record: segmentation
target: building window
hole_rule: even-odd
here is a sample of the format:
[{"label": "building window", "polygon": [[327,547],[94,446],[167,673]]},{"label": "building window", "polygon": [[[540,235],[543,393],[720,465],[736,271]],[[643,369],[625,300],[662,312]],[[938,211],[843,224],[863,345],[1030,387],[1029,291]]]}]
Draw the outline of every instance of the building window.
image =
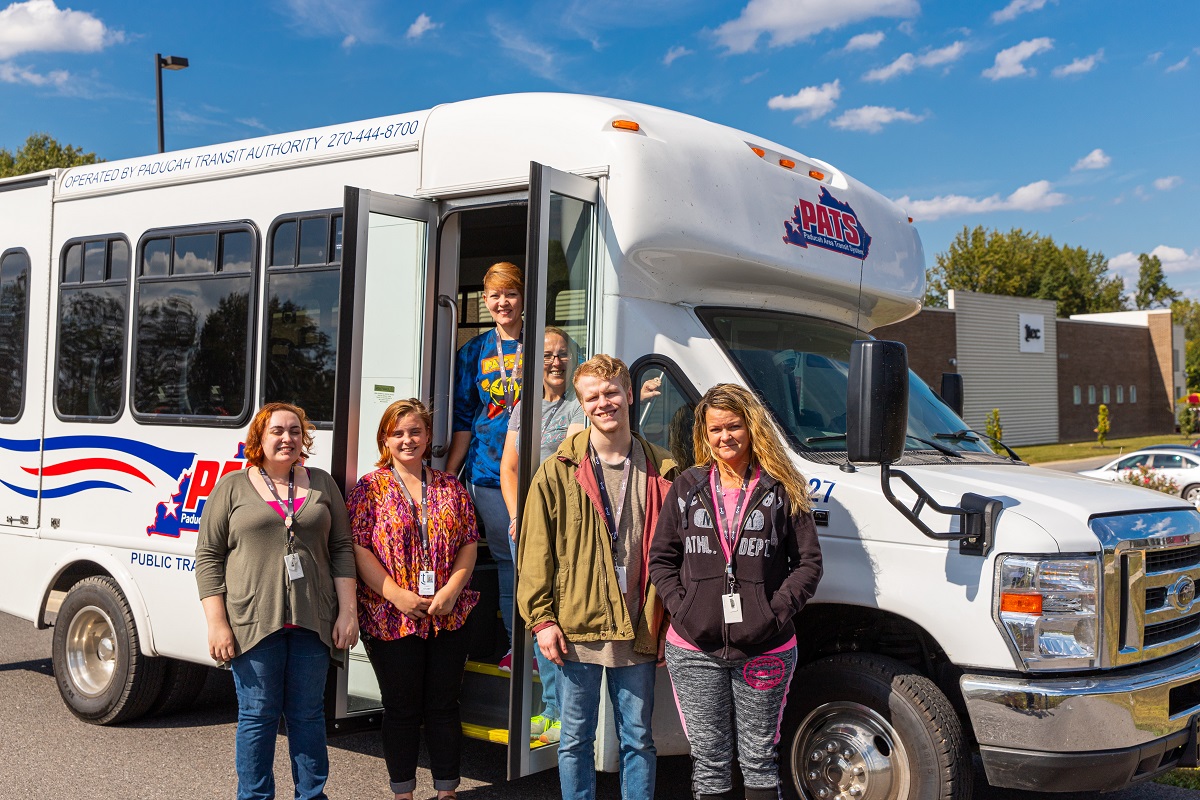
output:
[{"label": "building window", "polygon": [[67,241],[61,255],[57,345],[55,368],[55,412],[62,419],[116,419],[123,410],[130,246],[122,236],[102,236],[93,238]]},{"label": "building window", "polygon": [[1137,398],[1136,385],[1129,385],[1129,402],[1132,404],[1137,402]]},{"label": "building window", "polygon": [[27,336],[29,301],[30,259],[26,251],[19,249],[4,251],[0,259],[0,421],[15,422],[21,415],[23,410],[27,347]]},{"label": "building window", "polygon": [[1106,404],[1110,403],[1110,388],[1107,384],[1102,387],[1102,403]]},{"label": "building window", "polygon": [[1116,385],[1116,402],[1120,404],[1124,403],[1124,385]]},{"label": "building window", "polygon": [[1088,404],[1093,406],[1096,402],[1096,391],[1094,385],[1088,385]]},{"label": "building window", "polygon": [[1080,405],[1082,402],[1082,395],[1081,386],[1075,385],[1073,388],[1073,401],[1075,405]]},{"label": "building window", "polygon": [[251,362],[250,352],[254,315],[254,268],[258,254],[257,232],[247,224],[231,224],[151,232],[140,241],[139,250],[134,345],[134,412],[139,415],[169,419],[191,418],[199,422],[236,423],[248,409]]},{"label": "building window", "polygon": [[264,367],[263,402],[281,401],[301,406],[315,423],[331,423],[333,417],[342,245],[342,213],[327,211],[283,217],[274,222],[268,235],[269,264],[266,276],[267,315],[264,342]]}]

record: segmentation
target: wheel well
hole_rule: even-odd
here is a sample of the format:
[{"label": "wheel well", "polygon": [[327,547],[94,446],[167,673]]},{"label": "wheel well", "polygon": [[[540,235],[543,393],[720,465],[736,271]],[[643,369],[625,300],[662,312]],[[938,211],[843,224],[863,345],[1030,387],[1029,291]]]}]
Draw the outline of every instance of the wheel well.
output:
[{"label": "wheel well", "polygon": [[42,629],[51,627],[57,614],[58,603],[61,602],[61,596],[54,598],[55,593],[64,594],[80,581],[86,578],[100,575],[113,577],[110,572],[95,562],[89,561],[76,561],[67,565],[57,574],[44,595],[38,617],[37,628]]},{"label": "wheel well", "polygon": [[970,728],[959,682],[963,671],[952,663],[934,637],[912,620],[881,609],[850,605],[818,603],[808,606],[794,619],[798,646],[797,667],[839,653],[869,653],[889,657],[910,666],[935,682],[954,707],[968,732]]}]

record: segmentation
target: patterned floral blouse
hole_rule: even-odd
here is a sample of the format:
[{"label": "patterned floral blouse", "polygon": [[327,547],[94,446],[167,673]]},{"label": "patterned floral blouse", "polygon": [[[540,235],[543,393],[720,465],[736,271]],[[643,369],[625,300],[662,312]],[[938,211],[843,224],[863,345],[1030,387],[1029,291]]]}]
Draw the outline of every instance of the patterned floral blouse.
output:
[{"label": "patterned floral blouse", "polygon": [[[401,587],[417,593],[421,559],[420,524],[390,468],[385,467],[364,475],[350,493],[347,502],[355,544],[373,552],[389,575]],[[446,585],[460,548],[479,539],[474,510],[466,491],[454,476],[427,467],[429,482],[427,490],[430,554],[438,588]],[[439,630],[455,630],[462,627],[479,598],[468,581],[450,614],[411,621],[396,607],[359,581],[357,593],[360,626],[363,632],[375,638],[388,641],[415,634],[424,638]]]}]

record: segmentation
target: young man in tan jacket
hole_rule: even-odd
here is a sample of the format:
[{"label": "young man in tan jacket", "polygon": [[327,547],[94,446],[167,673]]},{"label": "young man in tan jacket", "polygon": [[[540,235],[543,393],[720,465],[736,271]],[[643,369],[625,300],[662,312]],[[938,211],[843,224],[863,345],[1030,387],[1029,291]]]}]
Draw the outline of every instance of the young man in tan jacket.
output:
[{"label": "young man in tan jacket", "polygon": [[662,630],[663,606],[648,579],[647,558],[658,514],[678,467],[668,453],[630,432],[632,381],[623,361],[599,354],[575,369],[574,387],[591,427],[565,440],[535,476],[526,503],[519,539],[517,605],[544,656],[563,668],[558,686],[562,723],[558,757],[563,800],[590,800],[595,797],[594,746],[602,677],[606,674],[617,725],[623,799],[654,797],[656,754],[651,729],[655,680]]}]

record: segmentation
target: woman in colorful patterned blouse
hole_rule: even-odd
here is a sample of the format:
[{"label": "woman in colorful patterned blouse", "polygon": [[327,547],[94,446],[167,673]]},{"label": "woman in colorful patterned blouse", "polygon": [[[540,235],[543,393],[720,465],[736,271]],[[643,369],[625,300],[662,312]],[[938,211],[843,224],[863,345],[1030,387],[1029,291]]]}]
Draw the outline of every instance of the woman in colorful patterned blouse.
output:
[{"label": "woman in colorful patterned blouse", "polygon": [[348,500],[359,577],[358,602],[362,638],[379,683],[383,705],[382,742],[391,785],[396,800],[412,800],[422,724],[424,728],[434,786],[440,800],[454,797],[459,782],[462,738],[459,709],[459,697],[468,648],[464,625],[479,596],[467,587],[475,562],[478,537],[473,507],[463,486],[450,474],[424,466],[430,450],[432,424],[431,413],[418,399],[407,399],[390,404],[378,426],[379,468],[359,479]]}]

